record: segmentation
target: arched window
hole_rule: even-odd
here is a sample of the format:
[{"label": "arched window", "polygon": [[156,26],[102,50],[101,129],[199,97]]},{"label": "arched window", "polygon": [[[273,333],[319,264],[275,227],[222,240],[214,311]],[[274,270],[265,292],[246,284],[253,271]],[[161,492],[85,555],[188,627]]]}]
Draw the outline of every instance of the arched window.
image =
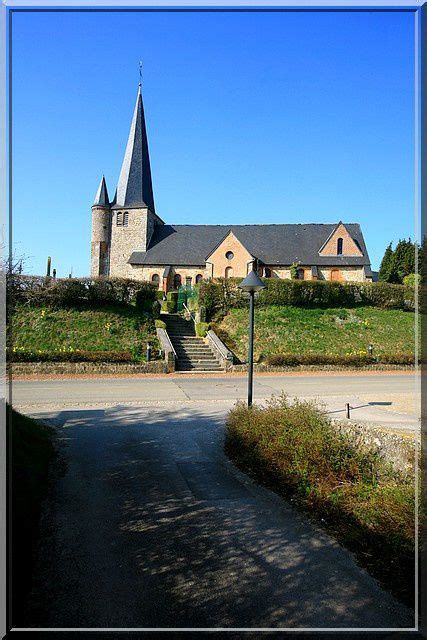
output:
[{"label": "arched window", "polygon": [[116,225],[118,226],[122,226],[123,224],[123,216],[122,212],[117,212],[116,221]]},{"label": "arched window", "polygon": [[304,280],[305,278],[305,270],[302,268],[298,268],[297,271],[297,279]]},{"label": "arched window", "polygon": [[160,276],[156,273],[155,272],[152,276],[151,280],[154,285],[159,286],[160,280]]},{"label": "arched window", "polygon": [[195,280],[196,284],[198,284],[202,281],[203,277],[202,274],[198,274],[197,276],[196,274],[196,278]]},{"label": "arched window", "polygon": [[123,226],[128,226],[128,216],[129,216],[128,212],[124,212],[123,217]]},{"label": "arched window", "polygon": [[225,278],[227,279],[232,277],[233,275],[233,268],[231,267],[226,267],[225,272]]},{"label": "arched window", "polygon": [[342,279],[342,274],[340,270],[338,269],[332,269],[330,273],[330,280],[333,281],[341,281]]},{"label": "arched window", "polygon": [[182,280],[181,275],[177,273],[177,274],[174,275],[174,288],[177,289],[181,286],[182,282]]},{"label": "arched window", "polygon": [[271,277],[271,269],[267,267],[265,267],[264,273],[264,277],[269,278]]},{"label": "arched window", "polygon": [[337,255],[342,255],[343,251],[343,238],[338,238],[337,241]]}]

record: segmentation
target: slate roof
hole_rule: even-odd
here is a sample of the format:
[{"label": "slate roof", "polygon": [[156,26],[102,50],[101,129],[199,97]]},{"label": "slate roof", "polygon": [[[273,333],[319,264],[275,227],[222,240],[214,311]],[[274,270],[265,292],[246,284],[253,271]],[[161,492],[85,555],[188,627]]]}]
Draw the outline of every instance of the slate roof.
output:
[{"label": "slate roof", "polygon": [[364,254],[357,257],[335,256],[319,256],[318,252],[325,240],[337,226],[333,224],[282,224],[246,225],[157,225],[147,251],[134,251],[128,260],[130,264],[141,265],[202,266],[211,252],[217,247],[231,230],[234,234],[252,255],[268,265],[289,265],[297,261],[305,265],[358,266],[369,265],[370,261],[359,224],[343,223]]},{"label": "slate roof", "polygon": [[151,174],[145,119],[141,93],[139,88],[124,158],[118,182],[115,208],[132,208],[147,207],[154,213],[154,201]]},{"label": "slate roof", "polygon": [[109,200],[107,188],[105,178],[103,175],[95,197],[93,205],[94,206],[98,205],[103,206],[109,206]]}]

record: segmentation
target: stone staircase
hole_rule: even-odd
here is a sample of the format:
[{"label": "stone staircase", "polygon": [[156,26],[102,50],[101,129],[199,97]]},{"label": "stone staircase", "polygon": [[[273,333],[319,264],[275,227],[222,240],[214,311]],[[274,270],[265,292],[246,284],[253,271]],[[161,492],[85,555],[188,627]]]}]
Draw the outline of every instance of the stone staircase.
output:
[{"label": "stone staircase", "polygon": [[220,371],[224,370],[211,347],[203,339],[196,336],[193,321],[187,320],[176,314],[165,314],[162,318],[166,321],[167,332],[177,355],[176,370],[193,372]]}]

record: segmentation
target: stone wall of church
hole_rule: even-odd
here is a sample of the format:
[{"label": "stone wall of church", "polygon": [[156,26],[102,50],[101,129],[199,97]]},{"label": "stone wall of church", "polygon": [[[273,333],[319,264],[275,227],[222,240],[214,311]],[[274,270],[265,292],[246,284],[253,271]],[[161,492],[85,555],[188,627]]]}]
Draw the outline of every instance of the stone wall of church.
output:
[{"label": "stone wall of church", "polygon": [[[153,229],[156,218],[147,208],[142,208],[138,209],[114,210],[111,217],[111,235],[110,258],[110,276],[115,277],[131,277],[132,268],[127,262],[132,252],[138,250],[145,251]],[[125,213],[128,213],[128,223],[125,227],[123,224],[117,226],[117,215],[122,213],[122,220]]]},{"label": "stone wall of church", "polygon": [[111,213],[109,208],[100,206],[92,206],[92,213],[91,246],[91,276],[96,277],[100,275],[107,275],[105,270],[110,240],[111,221],[110,217]]},{"label": "stone wall of church", "polygon": [[363,267],[357,266],[359,267],[318,267],[319,280],[331,280],[331,271],[334,269],[338,269],[341,274],[342,281],[347,282],[362,282],[366,280],[364,271]]},{"label": "stone wall of church", "polygon": [[[331,279],[331,271],[334,269],[338,269],[341,281],[348,282],[362,282],[366,280],[363,267],[359,266],[353,267],[347,266],[342,268],[336,267],[318,267],[318,279],[330,281]],[[272,277],[290,279],[291,275],[289,267],[271,267]],[[304,270],[304,280],[312,280],[311,266],[300,265]]]},{"label": "stone wall of church", "polygon": [[[155,274],[159,276],[159,289],[162,289],[163,285],[163,275],[165,266],[128,265],[129,268],[128,273],[131,275],[125,276],[138,280],[152,281],[153,277]],[[203,278],[207,278],[210,273],[208,274],[205,266],[191,267],[185,266],[176,266],[171,268],[171,272],[169,278],[169,289],[172,288],[175,274],[180,274],[182,284],[186,284],[186,278],[191,278],[191,284],[195,285],[197,275],[202,275]]]},{"label": "stone wall of church", "polygon": [[[120,264],[117,260],[118,258],[116,252],[116,261],[114,267],[114,271],[110,270],[110,275],[118,277],[125,277],[137,280],[152,281],[154,274],[159,275],[159,289],[163,288],[163,275],[166,265],[160,266],[131,265],[126,262],[133,250],[133,245],[122,258]],[[205,266],[191,267],[185,266],[175,266],[171,269],[168,288],[172,289],[175,274],[180,274],[182,284],[186,284],[186,278],[191,278],[191,284],[195,285],[197,275],[202,275],[203,278],[207,279],[212,277],[212,265],[208,264]],[[339,278],[342,282],[362,282],[366,280],[363,267],[343,267],[339,269]],[[271,267],[272,278],[290,279],[291,276],[289,267]],[[318,267],[318,279],[331,281],[331,269],[338,269],[337,267]],[[311,266],[307,266],[301,265],[304,270],[304,280],[312,280]],[[213,277],[225,277],[222,275]]]}]

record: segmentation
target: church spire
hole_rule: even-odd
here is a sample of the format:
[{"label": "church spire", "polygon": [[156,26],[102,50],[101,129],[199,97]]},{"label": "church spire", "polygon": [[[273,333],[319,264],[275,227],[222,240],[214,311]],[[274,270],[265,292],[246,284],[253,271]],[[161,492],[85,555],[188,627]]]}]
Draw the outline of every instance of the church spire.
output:
[{"label": "church spire", "polygon": [[139,86],[136,103],[123,162],[117,187],[117,194],[115,208],[137,208],[146,207],[154,213],[154,203],[148,145],[140,84]]},{"label": "church spire", "polygon": [[107,188],[105,179],[104,175],[103,175],[98,188],[93,205],[94,206],[109,206],[109,200]]}]

